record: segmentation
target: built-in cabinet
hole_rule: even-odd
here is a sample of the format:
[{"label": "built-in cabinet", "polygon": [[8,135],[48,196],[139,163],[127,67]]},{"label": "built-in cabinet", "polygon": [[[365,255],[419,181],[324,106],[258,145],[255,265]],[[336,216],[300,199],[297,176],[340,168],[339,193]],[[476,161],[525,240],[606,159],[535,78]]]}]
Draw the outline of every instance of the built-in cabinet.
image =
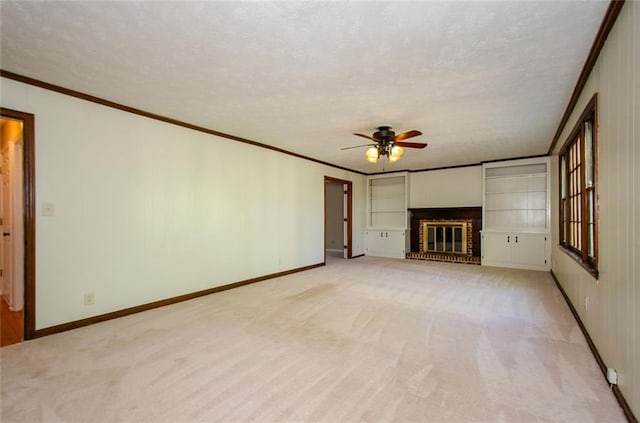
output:
[{"label": "built-in cabinet", "polygon": [[482,243],[482,265],[543,270],[550,270],[550,208],[549,157],[489,163],[483,164],[483,228],[481,237]]},{"label": "built-in cabinet", "polygon": [[547,267],[548,245],[547,239],[549,235],[542,233],[510,232],[482,232],[482,264],[503,267],[512,267],[525,268],[537,270],[543,270]]},{"label": "built-in cabinet", "polygon": [[408,172],[371,176],[367,178],[367,229],[365,233],[365,255],[396,258],[405,258],[405,254],[409,251],[410,241],[408,202],[409,182]]},{"label": "built-in cabinet", "polygon": [[365,241],[366,255],[382,257],[399,258],[406,258],[405,254],[409,251],[410,239],[409,230],[376,230],[370,229],[365,232]]}]

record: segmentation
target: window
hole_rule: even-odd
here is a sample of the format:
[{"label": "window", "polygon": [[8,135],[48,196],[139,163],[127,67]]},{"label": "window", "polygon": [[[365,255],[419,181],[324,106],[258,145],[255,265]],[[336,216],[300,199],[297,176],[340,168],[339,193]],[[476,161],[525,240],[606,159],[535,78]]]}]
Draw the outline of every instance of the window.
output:
[{"label": "window", "polygon": [[597,95],[594,95],[559,154],[560,168],[559,186],[560,236],[560,244],[583,264],[588,270],[597,275],[597,189],[596,167],[597,159],[596,155],[597,137]]}]

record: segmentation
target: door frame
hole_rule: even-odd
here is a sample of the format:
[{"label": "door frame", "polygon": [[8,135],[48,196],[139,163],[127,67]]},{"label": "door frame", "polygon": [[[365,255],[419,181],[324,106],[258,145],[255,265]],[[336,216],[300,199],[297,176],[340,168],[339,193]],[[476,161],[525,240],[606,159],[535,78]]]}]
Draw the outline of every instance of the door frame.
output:
[{"label": "door frame", "polygon": [[352,258],[352,226],[353,208],[352,201],[353,193],[352,181],[332,177],[324,175],[324,242],[323,246],[324,256],[324,261],[326,264],[326,249],[327,227],[326,219],[327,219],[326,182],[332,182],[341,184],[347,186],[346,195],[347,193],[347,229],[346,227],[347,235],[347,257],[348,259]]},{"label": "door frame", "polygon": [[36,268],[35,261],[35,224],[36,217],[35,194],[35,115],[5,108],[0,108],[0,116],[22,121],[23,125],[23,184],[24,242],[24,305],[23,312],[24,340],[36,338],[35,318],[36,312],[36,304],[35,295],[36,283],[35,272]]}]

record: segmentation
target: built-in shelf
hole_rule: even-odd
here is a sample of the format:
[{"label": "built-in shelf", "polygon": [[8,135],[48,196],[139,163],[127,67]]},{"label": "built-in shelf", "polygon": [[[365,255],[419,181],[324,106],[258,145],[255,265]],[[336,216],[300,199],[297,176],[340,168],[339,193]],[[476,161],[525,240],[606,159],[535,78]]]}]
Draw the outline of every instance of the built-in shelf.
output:
[{"label": "built-in shelf", "polygon": [[548,157],[541,158],[489,163],[483,165],[483,216],[482,245],[482,264],[486,265],[546,270],[550,269],[550,187],[548,174],[550,162]]},{"label": "built-in shelf", "polygon": [[408,204],[408,172],[371,176],[367,178],[367,231],[365,231],[365,255],[399,258],[404,258],[409,249],[410,240]]},{"label": "built-in shelf", "polygon": [[549,226],[549,188],[547,171],[548,167],[548,158],[489,163],[484,165],[483,230],[522,230],[547,231]]},{"label": "built-in shelf", "polygon": [[367,180],[367,194],[368,198],[367,217],[367,227],[374,229],[406,229],[408,226],[408,173],[402,173],[401,174],[381,175],[370,176]]}]

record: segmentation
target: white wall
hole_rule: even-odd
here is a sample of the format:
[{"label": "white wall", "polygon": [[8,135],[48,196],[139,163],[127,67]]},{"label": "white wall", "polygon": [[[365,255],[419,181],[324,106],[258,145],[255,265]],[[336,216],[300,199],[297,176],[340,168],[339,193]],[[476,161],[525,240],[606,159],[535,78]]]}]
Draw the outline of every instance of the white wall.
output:
[{"label": "white wall", "polygon": [[[555,153],[561,148],[593,94],[597,92],[599,96],[598,162],[597,166],[599,190],[599,279],[593,277],[556,245],[552,252],[552,267],[554,273],[572,301],[607,366],[615,368],[619,374],[619,387],[636,416],[640,416],[640,266],[640,150],[640,28],[640,3],[626,1],[574,110],[559,140]],[[552,217],[553,239],[558,240],[558,159],[556,155],[552,164]],[[589,297],[589,308],[585,307],[585,297]]]},{"label": "white wall", "polygon": [[482,165],[475,166],[410,173],[410,187],[409,208],[463,207],[482,206]]},{"label": "white wall", "polygon": [[[324,175],[354,181],[354,255],[362,254],[365,211],[365,177],[262,148],[236,142],[135,115],[2,78],[2,107],[35,114],[36,212],[36,329],[43,328],[187,293],[322,262],[324,258]],[[44,203],[54,203],[56,216],[44,217],[41,212]],[[95,306],[84,306],[84,295],[87,291],[95,293]]]}]

